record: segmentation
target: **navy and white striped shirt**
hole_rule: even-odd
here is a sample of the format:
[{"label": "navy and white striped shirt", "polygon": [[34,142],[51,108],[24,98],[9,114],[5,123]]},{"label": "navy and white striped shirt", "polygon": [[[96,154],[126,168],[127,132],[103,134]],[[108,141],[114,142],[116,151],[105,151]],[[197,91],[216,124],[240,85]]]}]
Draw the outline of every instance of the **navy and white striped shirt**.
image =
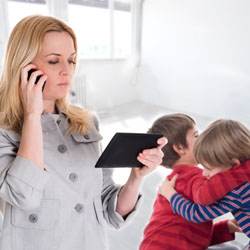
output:
[{"label": "navy and white striped shirt", "polygon": [[[208,206],[199,205],[192,202],[177,193],[173,195],[170,201],[171,206],[175,213],[177,213],[189,221],[198,223],[208,221],[228,212],[231,212],[234,216],[239,226],[244,233],[250,238],[250,182],[247,182],[242,185],[236,188],[225,196],[220,200],[213,204]],[[248,250],[250,250],[250,241]]]}]

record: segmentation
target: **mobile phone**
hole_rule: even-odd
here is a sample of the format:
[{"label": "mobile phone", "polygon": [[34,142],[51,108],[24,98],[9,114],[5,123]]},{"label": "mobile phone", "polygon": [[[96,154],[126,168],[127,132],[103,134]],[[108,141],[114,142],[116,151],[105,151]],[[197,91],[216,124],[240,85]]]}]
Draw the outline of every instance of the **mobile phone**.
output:
[{"label": "mobile phone", "polygon": [[[27,80],[29,80],[32,73],[36,71],[36,69],[31,69],[28,71],[28,75]],[[36,78],[35,83],[36,85],[40,79],[42,75],[40,75]],[[46,82],[46,80],[43,85],[42,90],[43,92]]]}]

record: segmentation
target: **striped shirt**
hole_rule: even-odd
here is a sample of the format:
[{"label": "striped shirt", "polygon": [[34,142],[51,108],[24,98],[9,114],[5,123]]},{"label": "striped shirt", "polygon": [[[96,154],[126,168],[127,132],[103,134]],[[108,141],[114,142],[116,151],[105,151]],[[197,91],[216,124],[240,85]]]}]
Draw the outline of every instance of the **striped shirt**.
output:
[{"label": "striped shirt", "polygon": [[[173,195],[170,201],[171,206],[174,212],[182,216],[186,219],[191,222],[199,223],[208,221],[213,219],[228,212],[232,213],[239,226],[244,233],[250,238],[250,182],[247,182],[242,185],[236,188],[214,204],[207,206],[196,204],[177,193]],[[250,250],[250,241],[249,243],[249,250]]]}]

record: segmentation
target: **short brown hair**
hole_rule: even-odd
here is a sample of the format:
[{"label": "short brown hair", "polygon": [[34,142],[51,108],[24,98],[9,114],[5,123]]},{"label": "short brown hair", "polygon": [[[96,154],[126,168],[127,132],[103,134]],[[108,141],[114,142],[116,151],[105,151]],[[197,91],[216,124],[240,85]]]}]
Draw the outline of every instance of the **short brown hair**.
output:
[{"label": "short brown hair", "polygon": [[183,114],[171,114],[160,117],[156,120],[148,131],[148,133],[159,133],[164,135],[168,140],[168,142],[162,149],[164,156],[162,161],[162,165],[166,167],[171,168],[180,157],[175,151],[173,148],[173,145],[181,145],[186,148],[188,147],[187,143],[186,138],[188,131],[194,127],[195,123],[195,122],[192,118],[187,115]]},{"label": "short brown hair", "polygon": [[233,159],[238,159],[242,162],[250,158],[250,133],[249,129],[245,127],[242,123],[232,120],[220,119],[210,124],[208,128],[204,130],[196,141],[194,148],[194,154],[197,161],[199,163],[206,165],[206,163],[212,166],[221,166],[234,165]]}]

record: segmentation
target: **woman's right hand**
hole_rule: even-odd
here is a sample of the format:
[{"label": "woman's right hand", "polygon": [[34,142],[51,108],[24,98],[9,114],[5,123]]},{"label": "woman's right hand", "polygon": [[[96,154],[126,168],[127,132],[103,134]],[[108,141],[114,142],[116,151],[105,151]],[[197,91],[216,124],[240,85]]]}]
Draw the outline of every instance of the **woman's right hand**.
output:
[{"label": "woman's right hand", "polygon": [[17,155],[27,159],[28,160],[42,169],[44,169],[43,141],[42,127],[41,122],[41,115],[43,111],[43,103],[42,88],[44,81],[48,78],[44,74],[40,79],[36,85],[35,82],[37,76],[42,74],[43,72],[39,70],[33,72],[28,81],[28,71],[31,69],[37,69],[36,65],[30,64],[21,69],[21,79],[20,94],[24,112],[24,118],[23,122],[21,140]]},{"label": "woman's right hand", "polygon": [[[21,86],[20,91],[24,112],[24,116],[33,115],[41,115],[43,111],[43,106],[42,89],[43,85],[47,78],[47,76],[42,74],[44,73],[40,70],[37,70],[31,74],[31,75],[28,81],[28,71],[32,69],[37,69],[36,65],[32,64],[30,64],[21,69]],[[36,79],[38,75],[42,75],[40,79],[36,85],[35,83]]]}]

